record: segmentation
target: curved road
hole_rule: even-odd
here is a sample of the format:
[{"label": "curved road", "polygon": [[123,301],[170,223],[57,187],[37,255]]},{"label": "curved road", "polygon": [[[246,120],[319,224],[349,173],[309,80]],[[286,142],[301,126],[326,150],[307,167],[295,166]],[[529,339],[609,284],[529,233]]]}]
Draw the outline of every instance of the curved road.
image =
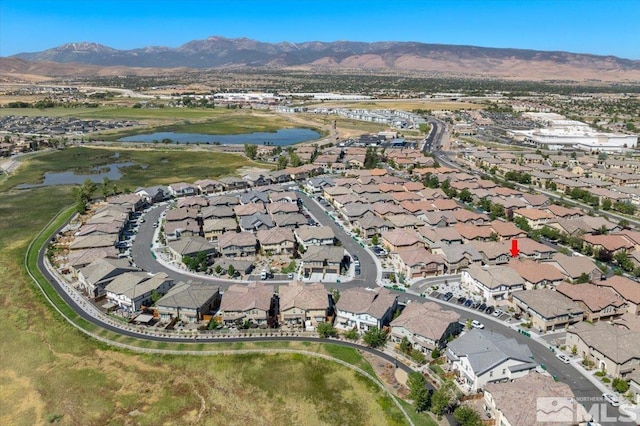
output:
[{"label": "curved road", "polygon": [[[450,303],[435,299],[430,299],[445,308],[458,312],[462,318],[476,319],[485,323],[486,329],[514,338],[521,343],[527,344],[533,353],[535,361],[546,365],[550,373],[556,375],[558,379],[568,384],[577,398],[591,398],[593,402],[584,401],[585,407],[589,410],[592,404],[597,403],[602,392],[572,366],[564,364],[546,347],[522,335],[495,318]],[[345,248],[349,253],[358,255],[361,263],[362,275],[349,282],[335,285],[340,288],[376,286],[377,269],[371,254],[357,243],[336,224],[317,203],[305,194],[297,192],[305,206],[318,222],[333,229]],[[132,248],[132,256],[138,267],[150,272],[165,272],[176,281],[192,279],[192,275],[183,273],[167,267],[160,263],[152,256],[150,248],[155,230],[153,226],[165,209],[157,207],[146,213],[146,221],[141,224]],[[88,303],[71,297],[44,265],[44,259],[47,243],[39,250],[38,267],[63,299],[80,317],[93,324],[113,332],[132,337],[156,341],[175,342],[190,342],[190,338],[142,334],[114,326],[98,316],[91,315],[81,304]],[[338,344],[373,353],[390,362],[397,362],[398,367],[407,372],[413,371],[409,366],[396,360],[388,354],[349,342],[330,339],[299,337],[276,337],[224,338],[204,335],[196,337],[198,342],[221,342],[264,341],[278,340],[285,341],[309,341]],[[431,150],[434,143],[438,146],[444,130],[437,122],[432,122],[434,128],[429,137],[433,137],[430,144],[425,143],[424,148]],[[224,289],[234,282],[208,277],[198,277],[203,280],[219,286]],[[417,295],[398,292],[402,301],[425,300]],[[612,408],[607,406],[607,414],[615,417]],[[603,424],[615,424],[600,421]]]}]

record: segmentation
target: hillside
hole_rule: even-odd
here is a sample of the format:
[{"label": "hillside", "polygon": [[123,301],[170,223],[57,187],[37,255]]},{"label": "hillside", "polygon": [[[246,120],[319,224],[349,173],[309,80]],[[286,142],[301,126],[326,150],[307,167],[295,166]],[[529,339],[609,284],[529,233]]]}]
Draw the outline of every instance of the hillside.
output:
[{"label": "hillside", "polygon": [[[624,82],[640,82],[640,62],[616,57],[574,53],[452,45],[429,44],[413,42],[379,42],[371,43],[340,41],[335,42],[267,43],[244,38],[234,39],[211,37],[203,40],[194,40],[176,48],[154,46],[128,50],[119,50],[95,43],[71,43],[40,52],[24,53],[0,60],[0,71],[4,73],[12,66],[6,63],[7,59],[29,61],[24,64],[47,62],[47,66],[25,65],[30,73],[42,75],[59,75],[64,69],[60,64],[80,63],[100,68],[83,68],[83,72],[105,75],[123,73],[123,67],[135,69],[129,74],[141,74],[145,68],[160,68],[231,69],[246,68],[352,70],[416,71],[451,74],[460,76],[533,80],[558,80]],[[79,70],[73,65],[67,72],[78,74]]]}]

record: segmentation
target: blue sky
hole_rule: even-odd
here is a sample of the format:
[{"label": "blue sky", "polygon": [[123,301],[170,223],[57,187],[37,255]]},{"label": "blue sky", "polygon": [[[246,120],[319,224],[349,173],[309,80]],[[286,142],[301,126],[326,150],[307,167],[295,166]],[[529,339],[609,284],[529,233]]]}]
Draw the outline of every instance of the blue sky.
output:
[{"label": "blue sky", "polygon": [[69,42],[89,41],[104,44],[117,49],[128,49],[153,45],[177,47],[191,40],[216,35],[227,37],[246,37],[268,42],[337,41],[415,41],[419,42],[566,51],[618,56],[631,59],[640,59],[640,0],[471,0],[413,1],[285,0],[281,1],[205,0],[86,0],[82,1],[48,0],[0,0],[0,56],[43,50]]}]

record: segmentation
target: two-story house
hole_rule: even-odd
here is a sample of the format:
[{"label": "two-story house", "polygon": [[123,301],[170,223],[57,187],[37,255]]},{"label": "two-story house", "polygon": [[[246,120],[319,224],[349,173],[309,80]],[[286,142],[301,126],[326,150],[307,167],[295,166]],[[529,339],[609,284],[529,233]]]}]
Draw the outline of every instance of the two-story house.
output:
[{"label": "two-story house", "polygon": [[378,287],[372,291],[359,287],[346,289],[342,292],[339,300],[336,305],[336,313],[335,328],[342,330],[348,330],[355,329],[361,332],[365,332],[374,327],[381,329],[391,322],[393,315],[397,308],[397,296],[384,288]]}]

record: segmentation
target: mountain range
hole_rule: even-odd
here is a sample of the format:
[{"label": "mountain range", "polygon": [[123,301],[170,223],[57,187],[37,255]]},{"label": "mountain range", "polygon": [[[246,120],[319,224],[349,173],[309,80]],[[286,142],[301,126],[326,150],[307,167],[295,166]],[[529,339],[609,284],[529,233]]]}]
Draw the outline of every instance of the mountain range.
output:
[{"label": "mountain range", "polygon": [[[201,69],[222,68],[231,69],[235,68],[310,69],[344,69],[412,71],[432,72],[471,76],[498,78],[621,81],[635,82],[640,81],[640,61],[608,56],[565,52],[420,43],[416,42],[375,42],[371,43],[346,41],[289,43],[267,43],[245,38],[232,39],[216,36],[201,40],[194,40],[176,48],[152,46],[128,50],[119,50],[96,43],[83,42],[66,44],[39,52],[17,54],[9,58],[31,61],[47,61],[59,63],[79,63],[105,67],[177,68],[182,67]],[[0,70],[6,65],[0,62]]]}]

